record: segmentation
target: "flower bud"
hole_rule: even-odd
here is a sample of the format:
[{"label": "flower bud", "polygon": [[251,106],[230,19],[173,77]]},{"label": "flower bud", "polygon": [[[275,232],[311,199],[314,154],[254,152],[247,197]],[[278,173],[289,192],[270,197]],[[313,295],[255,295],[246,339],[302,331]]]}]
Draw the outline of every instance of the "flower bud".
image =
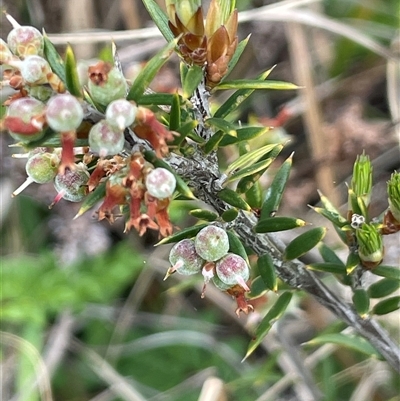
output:
[{"label": "flower bud", "polygon": [[44,44],[44,40],[42,34],[35,28],[31,26],[18,26],[11,30],[7,38],[7,42],[10,49],[14,54],[22,58],[31,55],[43,55]]},{"label": "flower bud", "polygon": [[196,32],[195,16],[199,8],[201,8],[201,0],[166,0],[166,7],[168,16],[172,24],[176,26],[180,24],[176,21],[176,16],[183,25],[183,26],[191,32]]},{"label": "flower bud", "polygon": [[355,214],[354,213],[351,217],[351,227],[354,229],[360,229],[365,222],[365,217],[361,215]]},{"label": "flower bud", "polygon": [[392,214],[396,221],[400,223],[400,173],[394,172],[391,177],[387,184],[388,199],[390,210]]},{"label": "flower bud", "polygon": [[384,249],[383,245],[382,236],[375,225],[368,223],[364,223],[360,229],[356,231],[356,236],[358,244],[358,253],[362,263],[364,267],[370,269],[375,267],[381,263],[383,258],[383,253]]},{"label": "flower bud", "polygon": [[195,248],[194,241],[190,239],[184,239],[173,246],[170,252],[169,256],[169,260],[172,266],[169,268],[165,279],[170,275],[176,271],[180,274],[185,275],[190,275],[195,274],[200,272],[205,262],[201,257],[197,255]]},{"label": "flower bud", "polygon": [[88,86],[90,94],[94,101],[99,103],[102,105],[107,105],[114,100],[125,98],[128,88],[125,78],[121,72],[110,63],[107,63],[103,61],[99,61],[96,65],[89,67],[88,71],[89,73],[89,77]]},{"label": "flower bud", "polygon": [[111,126],[107,120],[101,120],[92,126],[89,133],[89,142],[90,150],[95,153],[99,153],[100,157],[105,157],[111,155],[115,155],[122,151],[124,147],[124,135],[123,131],[115,129],[113,126]]},{"label": "flower bud", "polygon": [[370,203],[371,194],[372,188],[372,165],[370,161],[369,156],[364,154],[357,156],[353,169],[353,175],[350,186],[356,197],[360,197],[363,201],[366,207],[368,207]]},{"label": "flower bud", "polygon": [[175,190],[176,185],[176,181],[175,177],[171,172],[164,168],[156,168],[149,173],[146,177],[145,184],[147,191],[150,195],[158,199],[164,199],[168,198],[172,196]]},{"label": "flower bud", "polygon": [[229,247],[229,239],[227,233],[223,229],[218,227],[214,225],[210,225],[200,230],[195,239],[195,243],[196,251],[199,255],[201,257],[207,261],[210,262],[216,261],[221,258],[228,253]]},{"label": "flower bud", "polygon": [[38,85],[43,84],[48,82],[48,74],[52,73],[50,66],[47,61],[43,58],[36,55],[28,56],[22,61],[20,68],[21,75],[26,83],[32,85]]},{"label": "flower bud", "polygon": [[86,185],[90,176],[85,167],[78,166],[73,170],[66,169],[64,174],[57,174],[55,178],[54,184],[55,188],[61,197],[69,201],[74,202],[78,202],[84,199],[87,193],[87,189]]},{"label": "flower bud", "polygon": [[42,184],[49,182],[54,179],[57,173],[60,160],[56,154],[47,152],[37,153],[29,157],[25,167],[27,174],[33,181],[37,183]]},{"label": "flower bud", "polygon": [[84,114],[81,104],[74,96],[67,94],[59,94],[50,99],[47,105],[46,114],[47,123],[54,131],[63,132],[67,132],[76,130],[83,120]]},{"label": "flower bud", "polygon": [[26,142],[39,139],[44,135],[43,128],[44,120],[43,116],[45,108],[44,104],[36,99],[28,97],[21,98],[18,98],[12,101],[7,110],[7,113],[4,122],[5,127],[8,129],[10,134],[14,139]]},{"label": "flower bud", "polygon": [[109,124],[121,131],[130,126],[135,120],[137,109],[137,107],[130,102],[124,99],[119,99],[110,103],[107,107],[105,117]]},{"label": "flower bud", "polygon": [[249,291],[249,288],[246,283],[250,275],[249,268],[246,261],[238,255],[233,253],[229,253],[216,262],[216,274],[221,281],[225,284],[232,286],[239,284],[242,287],[247,291]]}]

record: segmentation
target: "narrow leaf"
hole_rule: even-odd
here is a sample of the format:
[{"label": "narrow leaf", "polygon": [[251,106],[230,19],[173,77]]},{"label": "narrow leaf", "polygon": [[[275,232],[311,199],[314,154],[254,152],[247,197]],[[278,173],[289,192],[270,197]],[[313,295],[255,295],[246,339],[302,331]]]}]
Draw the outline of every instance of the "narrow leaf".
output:
[{"label": "narrow leaf", "polygon": [[245,194],[245,199],[250,206],[254,209],[260,209],[262,205],[262,199],[263,193],[261,184],[258,180]]},{"label": "narrow leaf", "polygon": [[169,115],[170,116],[169,127],[170,130],[173,131],[177,130],[179,128],[181,121],[180,99],[180,98],[177,93],[173,95],[172,103]]},{"label": "narrow leaf", "polygon": [[200,224],[181,230],[178,232],[170,236],[165,238],[158,242],[155,246],[159,246],[160,245],[173,243],[177,242],[181,240],[195,237],[199,231],[208,225],[209,224],[203,223],[205,224]]},{"label": "narrow leaf", "polygon": [[[237,91],[233,94],[221,105],[219,109],[215,112],[214,117],[219,118],[224,118],[226,117],[240,106],[254,91],[254,89],[242,89]],[[258,76],[257,80],[264,81],[268,77],[271,72],[273,68]]]},{"label": "narrow leaf", "polygon": [[145,89],[147,88],[154,78],[160,69],[166,62],[172,53],[177,43],[178,39],[175,39],[168,44],[165,48],[160,51],[154,56],[151,59],[146,65],[140,72],[136,78],[127,96],[127,100],[132,100],[138,102],[144,93]]},{"label": "narrow leaf", "polygon": [[283,231],[305,226],[306,222],[300,219],[289,217],[270,217],[259,221],[257,225],[256,225],[254,229],[256,233],[262,233]]},{"label": "narrow leaf", "polygon": [[266,285],[260,276],[258,276],[251,282],[250,291],[251,292],[247,293],[246,298],[251,299],[258,298],[266,293],[267,291]]},{"label": "narrow leaf", "polygon": [[220,191],[217,193],[218,198],[224,201],[230,205],[246,211],[250,211],[252,209],[251,208],[243,198],[233,190],[228,188],[225,188]]},{"label": "narrow leaf", "polygon": [[230,145],[245,141],[248,141],[263,135],[269,131],[270,127],[245,127],[236,129],[236,137],[228,135],[223,138],[220,143],[221,147]]},{"label": "narrow leaf", "polygon": [[74,218],[75,219],[82,215],[94,206],[101,200],[105,197],[106,193],[106,182],[102,182],[91,192],[84,199],[78,212]]},{"label": "narrow leaf", "polygon": [[341,264],[330,262],[316,262],[318,263],[314,263],[307,265],[307,268],[318,271],[336,274],[346,275],[346,269],[344,265],[345,264]]},{"label": "narrow leaf", "polygon": [[237,169],[241,168],[245,168],[252,165],[256,162],[263,156],[269,152],[278,145],[275,144],[268,144],[252,151],[241,156],[236,160],[232,163],[229,166],[225,172],[225,174],[229,175],[229,173]]},{"label": "narrow leaf", "polygon": [[261,89],[284,90],[289,90],[300,89],[297,85],[291,83],[271,80],[267,81],[251,80],[242,79],[244,80],[226,81],[221,83],[214,88],[214,90],[240,89],[254,89],[252,90]]},{"label": "narrow leaf", "polygon": [[204,74],[203,69],[199,66],[195,65],[191,65],[188,69],[183,79],[182,87],[183,91],[183,97],[187,99],[191,97],[198,86],[202,80],[204,76]]},{"label": "narrow leaf", "polygon": [[273,262],[272,258],[268,253],[259,257],[257,264],[259,272],[266,286],[272,291],[276,292],[278,288],[278,284],[276,272]]},{"label": "narrow leaf", "polygon": [[287,246],[284,252],[283,257],[284,260],[292,260],[298,258],[306,253],[316,246],[324,237],[326,233],[326,228],[322,227],[317,227],[310,230],[300,235],[290,242]]},{"label": "narrow leaf", "polygon": [[400,285],[400,281],[392,279],[393,278],[384,278],[370,285],[368,289],[368,293],[371,298],[380,298],[385,297],[391,294],[399,289]]},{"label": "narrow leaf", "polygon": [[268,333],[275,321],[279,319],[283,314],[288,306],[291,300],[292,296],[292,292],[284,292],[277,300],[268,312],[259,325],[256,330],[255,337],[250,343],[247,351],[245,356],[243,360],[247,359],[259,345]]},{"label": "narrow leaf", "polygon": [[207,124],[212,126],[222,131],[231,136],[236,138],[237,136],[236,126],[228,122],[227,120],[219,118],[213,118],[208,118],[206,121]]},{"label": "narrow leaf", "polygon": [[381,359],[380,354],[373,348],[371,344],[361,337],[348,335],[337,333],[331,333],[329,334],[325,334],[318,336],[306,343],[308,345],[317,345],[331,343],[335,344],[358,351],[369,356]]},{"label": "narrow leaf", "polygon": [[264,202],[262,206],[260,219],[262,220],[267,217],[272,217],[278,210],[280,203],[282,199],[284,190],[287,182],[288,181],[291,168],[292,165],[293,153],[285,161],[281,166],[275,176],[272,182],[267,191],[266,196]]},{"label": "narrow leaf", "polygon": [[228,222],[230,222],[236,219],[238,215],[238,210],[235,208],[231,208],[222,213],[221,217],[223,221]]},{"label": "narrow leaf", "polygon": [[358,255],[354,252],[350,252],[347,258],[346,263],[346,271],[349,276],[356,268],[360,263],[360,259]]},{"label": "narrow leaf", "polygon": [[245,168],[243,168],[236,172],[230,175],[228,179],[226,180],[224,184],[227,184],[236,180],[242,179],[243,178],[254,174],[269,167],[270,165],[274,160],[275,159],[269,158],[268,159],[257,162],[252,165]]},{"label": "narrow leaf", "polygon": [[168,18],[159,6],[155,0],[143,0],[143,4],[144,4],[152,19],[155,23],[162,34],[167,41],[167,42],[171,42],[174,38],[174,36],[170,29],[168,25]]},{"label": "narrow leaf", "polygon": [[172,105],[173,100],[174,98],[174,94],[166,93],[153,93],[149,94],[145,94],[139,97],[139,98],[136,104],[145,106],[148,105]]},{"label": "narrow leaf", "polygon": [[44,53],[45,57],[49,64],[53,72],[65,83],[66,81],[64,64],[61,57],[52,43],[44,32],[43,36],[44,40]]},{"label": "narrow leaf", "polygon": [[[269,166],[268,164],[266,168],[262,169],[258,172],[242,178],[237,185],[236,191],[241,194],[247,192],[255,183],[259,181],[260,178],[265,172]],[[260,160],[264,160],[269,159],[272,163],[276,158],[279,154],[283,148],[283,144],[278,144],[269,152],[260,158]]]},{"label": "narrow leaf", "polygon": [[317,213],[321,215],[330,221],[336,226],[341,228],[347,225],[348,225],[348,221],[338,213],[337,212],[326,209],[327,208],[315,207],[310,205],[308,206],[312,209]]},{"label": "narrow leaf", "polygon": [[368,294],[366,290],[362,288],[355,289],[352,298],[354,306],[358,314],[362,317],[363,317],[368,313],[370,304],[370,299]]},{"label": "narrow leaf", "polygon": [[218,214],[209,210],[201,209],[194,209],[189,211],[189,214],[195,217],[195,218],[207,221],[212,222],[218,219]]},{"label": "narrow leaf", "polygon": [[229,251],[238,255],[242,257],[247,263],[250,268],[250,263],[248,258],[247,253],[241,241],[238,237],[233,231],[229,230],[228,229],[227,233],[229,241]]},{"label": "narrow leaf", "polygon": [[372,312],[373,314],[378,315],[384,315],[397,310],[400,308],[400,296],[395,296],[383,300],[379,302],[373,307]]},{"label": "narrow leaf", "polygon": [[205,144],[204,148],[204,152],[206,155],[217,149],[221,140],[222,140],[225,134],[223,131],[219,130],[220,131],[215,132],[211,137]]},{"label": "narrow leaf", "polygon": [[322,242],[318,245],[318,249],[319,251],[321,256],[325,262],[330,263],[341,265],[345,269],[345,265],[337,255],[329,246]]},{"label": "narrow leaf", "polygon": [[[199,123],[195,120],[191,120],[179,126],[175,131],[179,133],[180,135],[174,138],[174,139],[171,144],[175,146],[180,146],[186,137],[190,134],[191,134],[198,124]],[[198,137],[201,139],[203,138]]]},{"label": "narrow leaf", "polygon": [[73,50],[69,44],[66,49],[65,56],[65,69],[66,85],[69,92],[73,95],[77,97],[82,97],[82,91],[81,86],[79,80],[77,69],[75,56]]},{"label": "narrow leaf", "polygon": [[400,280],[400,271],[399,267],[388,266],[384,265],[380,265],[375,268],[371,270],[371,273],[380,276],[397,280]]}]

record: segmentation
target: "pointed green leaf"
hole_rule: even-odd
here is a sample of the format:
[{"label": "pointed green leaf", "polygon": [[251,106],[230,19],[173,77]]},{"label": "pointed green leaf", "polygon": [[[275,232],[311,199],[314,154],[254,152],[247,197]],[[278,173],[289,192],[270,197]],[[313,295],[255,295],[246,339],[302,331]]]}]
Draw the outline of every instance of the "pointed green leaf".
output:
[{"label": "pointed green leaf", "polygon": [[46,34],[43,31],[44,45],[44,53],[45,57],[49,64],[53,72],[65,83],[66,81],[64,64],[61,57],[52,43],[48,38]]},{"label": "pointed green leaf", "polygon": [[231,208],[222,213],[221,217],[223,221],[228,222],[230,222],[236,219],[238,215],[238,210],[235,208]]},{"label": "pointed green leaf", "polygon": [[143,0],[143,3],[150,15],[152,19],[155,23],[162,34],[167,41],[167,42],[171,42],[174,38],[174,36],[170,29],[168,25],[168,18],[159,6],[155,0]]},{"label": "pointed green leaf", "polygon": [[69,44],[66,49],[65,56],[65,69],[66,85],[69,92],[73,95],[77,97],[82,97],[82,91],[78,75],[75,56],[73,50]]},{"label": "pointed green leaf", "polygon": [[245,39],[240,42],[239,43],[228,65],[228,69],[226,73],[222,78],[221,82],[223,82],[229,75],[233,69],[236,65],[240,58],[247,45],[251,35],[248,35]]},{"label": "pointed green leaf", "polygon": [[371,270],[371,273],[380,276],[397,280],[400,280],[400,271],[399,267],[388,266],[384,265],[380,265],[375,268]]},{"label": "pointed green leaf", "polygon": [[201,209],[193,209],[189,211],[189,214],[195,217],[195,218],[207,221],[212,222],[218,219],[218,214],[209,210]]},{"label": "pointed green leaf", "polygon": [[223,131],[219,130],[220,131],[215,132],[211,137],[205,144],[204,148],[204,152],[206,155],[212,152],[213,151],[217,150],[218,146],[220,142],[223,138],[225,134]]},{"label": "pointed green leaf", "polygon": [[314,263],[307,265],[307,268],[318,271],[336,274],[340,274],[345,275],[346,273],[346,269],[344,265],[345,264],[341,264],[330,262],[316,262],[318,263]]},{"label": "pointed green leaf", "polygon": [[190,98],[193,94],[195,90],[203,79],[204,75],[203,69],[199,66],[195,65],[193,65],[188,68],[186,73],[183,79],[182,85],[183,93],[183,97],[186,99]]},{"label": "pointed green leaf", "polygon": [[244,80],[226,81],[221,83],[214,88],[214,90],[240,89],[253,89],[255,90],[260,89],[283,90],[289,90],[300,89],[297,85],[291,83],[279,81],[269,80],[268,81],[250,80],[242,79]]},{"label": "pointed green leaf", "polygon": [[356,268],[360,263],[360,259],[358,255],[354,252],[350,252],[346,261],[346,271],[349,276]]},{"label": "pointed green leaf", "polygon": [[316,246],[324,237],[326,233],[326,228],[322,227],[317,227],[310,230],[300,235],[290,242],[287,246],[284,252],[283,257],[284,260],[292,260],[298,258],[306,253]]},{"label": "pointed green leaf", "polygon": [[348,224],[348,221],[343,217],[339,214],[337,213],[324,208],[319,207],[315,207],[310,205],[308,206],[315,211],[317,213],[321,215],[330,221],[336,226],[341,228]]},{"label": "pointed green leaf", "polygon": [[154,105],[172,105],[173,100],[175,95],[170,93],[151,93],[149,94],[145,94],[139,97],[139,98],[136,104],[145,106]]},{"label": "pointed green leaf", "polygon": [[354,306],[357,312],[361,317],[365,317],[369,310],[370,303],[370,299],[368,294],[366,290],[362,288],[357,288],[359,289],[355,289],[352,298]]},{"label": "pointed green leaf", "polygon": [[264,282],[260,276],[258,276],[251,282],[250,291],[246,296],[247,299],[251,299],[258,298],[263,295],[267,292],[267,289]]},{"label": "pointed green leaf", "polygon": [[178,94],[177,93],[173,95],[172,103],[171,107],[170,112],[169,130],[174,131],[178,129],[180,125],[181,121],[180,98]]},{"label": "pointed green leaf", "polygon": [[172,142],[171,145],[176,146],[180,146],[184,140],[189,134],[193,133],[193,130],[197,127],[198,123],[196,120],[191,120],[179,126],[175,131],[175,132],[179,133],[179,136],[176,136]]},{"label": "pointed green leaf", "polygon": [[137,77],[136,77],[127,97],[127,100],[132,100],[138,102],[143,95],[145,90],[149,85],[152,81],[160,69],[166,62],[172,53],[177,43],[178,39],[175,39],[168,44],[165,48],[160,51],[154,56],[151,59],[140,72]]},{"label": "pointed green leaf", "polygon": [[275,160],[271,158],[268,158],[268,159],[257,162],[252,165],[245,168],[243,168],[236,172],[230,175],[223,185],[225,185],[236,180],[243,179],[241,178],[247,177],[267,168]]},{"label": "pointed green leaf", "polygon": [[169,164],[162,160],[157,158],[154,152],[148,151],[144,151],[143,154],[146,160],[153,164],[156,167],[161,167],[166,169],[170,171],[175,176],[176,182],[176,188],[181,194],[190,199],[196,199],[193,193],[188,186],[184,180],[177,174],[175,172],[169,165]]},{"label": "pointed green leaf", "polygon": [[377,303],[373,308],[371,312],[372,314],[379,315],[384,315],[397,310],[400,309],[400,296],[395,296],[393,297],[387,298]]},{"label": "pointed green leaf", "polygon": [[217,193],[218,198],[224,201],[230,205],[246,211],[250,211],[252,209],[251,208],[243,198],[233,190],[228,188],[225,188],[220,191]]},{"label": "pointed green leaf", "polygon": [[256,233],[262,233],[283,231],[305,226],[307,223],[300,219],[289,217],[270,217],[259,221],[254,229]]},{"label": "pointed green leaf", "polygon": [[262,206],[260,220],[271,217],[277,212],[280,204],[287,181],[288,181],[291,168],[292,165],[293,153],[284,161],[275,176],[272,182],[267,191],[266,196],[264,202]]},{"label": "pointed green leaf", "polygon": [[85,198],[82,203],[80,208],[74,219],[82,215],[94,206],[101,200],[105,197],[106,193],[106,182],[102,182],[96,187],[94,191],[90,192]]},{"label": "pointed green leaf", "polygon": [[231,136],[236,138],[237,136],[236,126],[233,124],[224,119],[216,118],[212,117],[214,118],[208,118],[206,121],[207,124],[212,126],[220,130]]},{"label": "pointed green leaf", "polygon": [[226,146],[253,139],[263,135],[269,131],[270,127],[245,127],[236,129],[237,137],[233,136],[227,135],[221,140],[220,145],[221,147]]},{"label": "pointed green leaf", "polygon": [[272,258],[270,254],[266,254],[259,257],[257,262],[258,270],[266,286],[272,291],[276,292],[278,288],[278,284],[276,272],[273,262]]},{"label": "pointed green leaf", "polygon": [[180,241],[184,239],[187,239],[195,237],[199,231],[208,225],[209,224],[199,224],[182,230],[170,236],[165,238],[158,242],[155,246],[159,246],[160,245],[174,243]]},{"label": "pointed green leaf", "polygon": [[284,292],[280,296],[275,303],[271,308],[263,319],[258,327],[257,327],[254,339],[250,343],[248,349],[245,356],[243,360],[249,357],[262,341],[272,327],[273,324],[283,315],[289,304],[291,300],[292,296],[292,292]]},{"label": "pointed green leaf", "polygon": [[306,343],[308,345],[317,345],[333,343],[344,347],[352,349],[367,355],[373,357],[381,359],[380,354],[372,346],[368,341],[361,337],[346,334],[334,333],[328,334],[323,334],[314,338]]},{"label": "pointed green leaf", "polygon": [[229,230],[228,229],[227,233],[229,241],[229,251],[236,254],[240,256],[245,260],[249,267],[250,267],[250,263],[248,258],[247,253],[241,241],[238,237],[233,231]]},{"label": "pointed green leaf", "polygon": [[245,194],[245,199],[250,206],[254,209],[260,209],[262,205],[262,199],[263,193],[261,184],[258,180]]},{"label": "pointed green leaf", "polygon": [[[219,118],[224,118],[226,117],[240,106],[254,91],[254,89],[242,89],[237,91],[228,98],[220,107],[214,114],[214,117]],[[259,81],[264,81],[268,77],[271,72],[273,68],[260,75],[257,79]]]},{"label": "pointed green leaf", "polygon": [[385,297],[391,294],[396,291],[400,288],[400,281],[392,279],[393,278],[384,278],[370,285],[368,289],[368,293],[371,298],[380,298]]},{"label": "pointed green leaf", "polygon": [[[325,243],[321,242],[318,246],[318,250],[319,250],[321,256],[325,262],[330,263],[341,265],[345,270],[345,265],[333,250],[327,245]],[[344,270],[344,274],[346,273]]]},{"label": "pointed green leaf", "polygon": [[265,155],[277,146],[276,144],[268,144],[252,151],[241,156],[236,160],[232,163],[229,166],[225,172],[225,174],[229,175],[229,173],[237,169],[249,167],[259,160],[261,157]]},{"label": "pointed green leaf", "polygon": [[[246,193],[255,183],[259,181],[260,178],[265,172],[269,166],[268,164],[267,167],[263,169],[258,172],[242,178],[237,184],[236,191],[240,194]],[[279,154],[283,148],[283,144],[278,144],[269,152],[260,158],[260,160],[269,160],[273,162]]]}]

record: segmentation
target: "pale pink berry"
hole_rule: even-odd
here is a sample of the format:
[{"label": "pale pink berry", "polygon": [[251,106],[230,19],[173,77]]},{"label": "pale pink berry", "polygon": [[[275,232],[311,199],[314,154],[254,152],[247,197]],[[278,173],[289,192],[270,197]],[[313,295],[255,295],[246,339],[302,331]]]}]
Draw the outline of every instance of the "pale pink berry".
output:
[{"label": "pale pink berry", "polygon": [[99,154],[102,158],[110,155],[115,155],[119,153],[123,150],[125,140],[123,131],[117,129],[110,125],[107,120],[102,120],[97,123],[93,125],[89,133],[89,142],[90,150],[95,153]]},{"label": "pale pink berry", "polygon": [[175,190],[176,185],[176,181],[175,177],[171,172],[164,168],[156,168],[147,175],[145,183],[147,191],[150,195],[158,199],[163,199],[168,198],[172,196]]},{"label": "pale pink berry", "polygon": [[249,287],[247,286],[246,282],[249,278],[250,274],[249,268],[246,261],[240,256],[236,254],[232,253],[227,253],[224,257],[217,261],[216,266],[216,274],[221,281],[225,284],[232,286],[238,284],[243,287],[247,291],[249,291]]},{"label": "pale pink berry", "polygon": [[108,123],[119,130],[123,130],[131,125],[135,120],[137,109],[135,105],[128,101],[124,99],[119,99],[110,103],[107,107],[105,116]]},{"label": "pale pink berry", "polygon": [[226,255],[229,249],[229,241],[227,233],[221,228],[214,225],[209,225],[201,230],[197,235],[195,239],[195,245],[197,253],[204,259],[209,262],[216,261]]},{"label": "pale pink berry", "polygon": [[13,29],[9,33],[7,38],[7,42],[10,49],[14,54],[20,57],[25,57],[31,55],[42,55],[44,47],[44,40],[42,34],[35,28],[31,26],[18,26]]},{"label": "pale pink berry", "polygon": [[59,94],[50,99],[47,105],[46,114],[47,123],[54,131],[63,132],[67,132],[76,130],[83,120],[84,114],[81,104],[75,97],[67,93],[65,94]]}]

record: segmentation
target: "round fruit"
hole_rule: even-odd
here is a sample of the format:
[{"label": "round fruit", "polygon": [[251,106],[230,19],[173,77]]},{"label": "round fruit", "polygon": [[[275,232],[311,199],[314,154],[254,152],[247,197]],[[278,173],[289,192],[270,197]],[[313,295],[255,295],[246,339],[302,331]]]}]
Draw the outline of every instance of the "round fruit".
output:
[{"label": "round fruit", "polygon": [[249,279],[250,273],[249,268],[246,261],[240,256],[236,254],[232,253],[228,253],[216,263],[216,274],[221,281],[225,284],[232,286],[238,284],[245,288],[248,288],[245,282]]},{"label": "round fruit", "polygon": [[49,182],[56,176],[60,159],[56,154],[47,152],[37,153],[29,157],[25,167],[28,175],[34,182],[41,184]]},{"label": "round fruit", "polygon": [[202,258],[197,255],[194,244],[194,241],[190,239],[184,239],[174,245],[170,252],[169,256],[169,260],[172,266],[173,271],[170,272],[176,271],[180,274],[185,275],[190,275],[195,274],[200,272],[205,262]]},{"label": "round fruit", "polygon": [[201,230],[197,235],[195,239],[195,243],[196,251],[202,258],[209,262],[216,261],[226,255],[229,249],[229,241],[227,233],[223,229],[218,227],[214,225],[209,225]]},{"label": "round fruit", "polygon": [[102,157],[105,157],[109,155],[115,155],[122,151],[124,147],[125,140],[123,131],[115,129],[114,127],[109,124],[107,120],[102,120],[97,123],[93,125],[89,133],[89,145],[92,152],[97,153]]},{"label": "round fruit", "polygon": [[47,61],[43,58],[37,55],[33,55],[27,57],[22,61],[20,69],[21,75],[26,83],[33,85],[43,84],[48,82],[47,76],[52,72],[50,66]]},{"label": "round fruit", "polygon": [[62,197],[67,200],[73,202],[78,202],[83,200],[87,193],[87,189],[86,185],[88,181],[89,177],[89,173],[85,169],[77,167],[76,169],[72,170],[66,170],[64,174],[60,174],[56,175],[54,183],[55,188],[58,193],[62,193],[64,195]]},{"label": "round fruit", "polygon": [[10,49],[14,54],[20,57],[25,57],[29,55],[43,55],[44,41],[42,34],[35,28],[31,26],[20,26],[11,30],[7,38],[7,42]]},{"label": "round fruit", "polygon": [[124,99],[119,99],[110,103],[107,107],[105,116],[108,123],[119,130],[123,130],[131,125],[135,120],[137,109],[132,103]]},{"label": "round fruit", "polygon": [[70,94],[66,93],[64,94],[59,94],[50,99],[47,105],[46,113],[46,117],[48,124],[54,131],[63,132],[73,131],[77,129],[83,120],[84,114],[82,107],[79,101],[73,96]]},{"label": "round fruit", "polygon": [[147,190],[150,195],[158,199],[163,199],[168,198],[172,196],[175,190],[176,185],[176,181],[175,177],[171,172],[166,169],[162,168],[154,168],[146,177],[145,185]]}]

